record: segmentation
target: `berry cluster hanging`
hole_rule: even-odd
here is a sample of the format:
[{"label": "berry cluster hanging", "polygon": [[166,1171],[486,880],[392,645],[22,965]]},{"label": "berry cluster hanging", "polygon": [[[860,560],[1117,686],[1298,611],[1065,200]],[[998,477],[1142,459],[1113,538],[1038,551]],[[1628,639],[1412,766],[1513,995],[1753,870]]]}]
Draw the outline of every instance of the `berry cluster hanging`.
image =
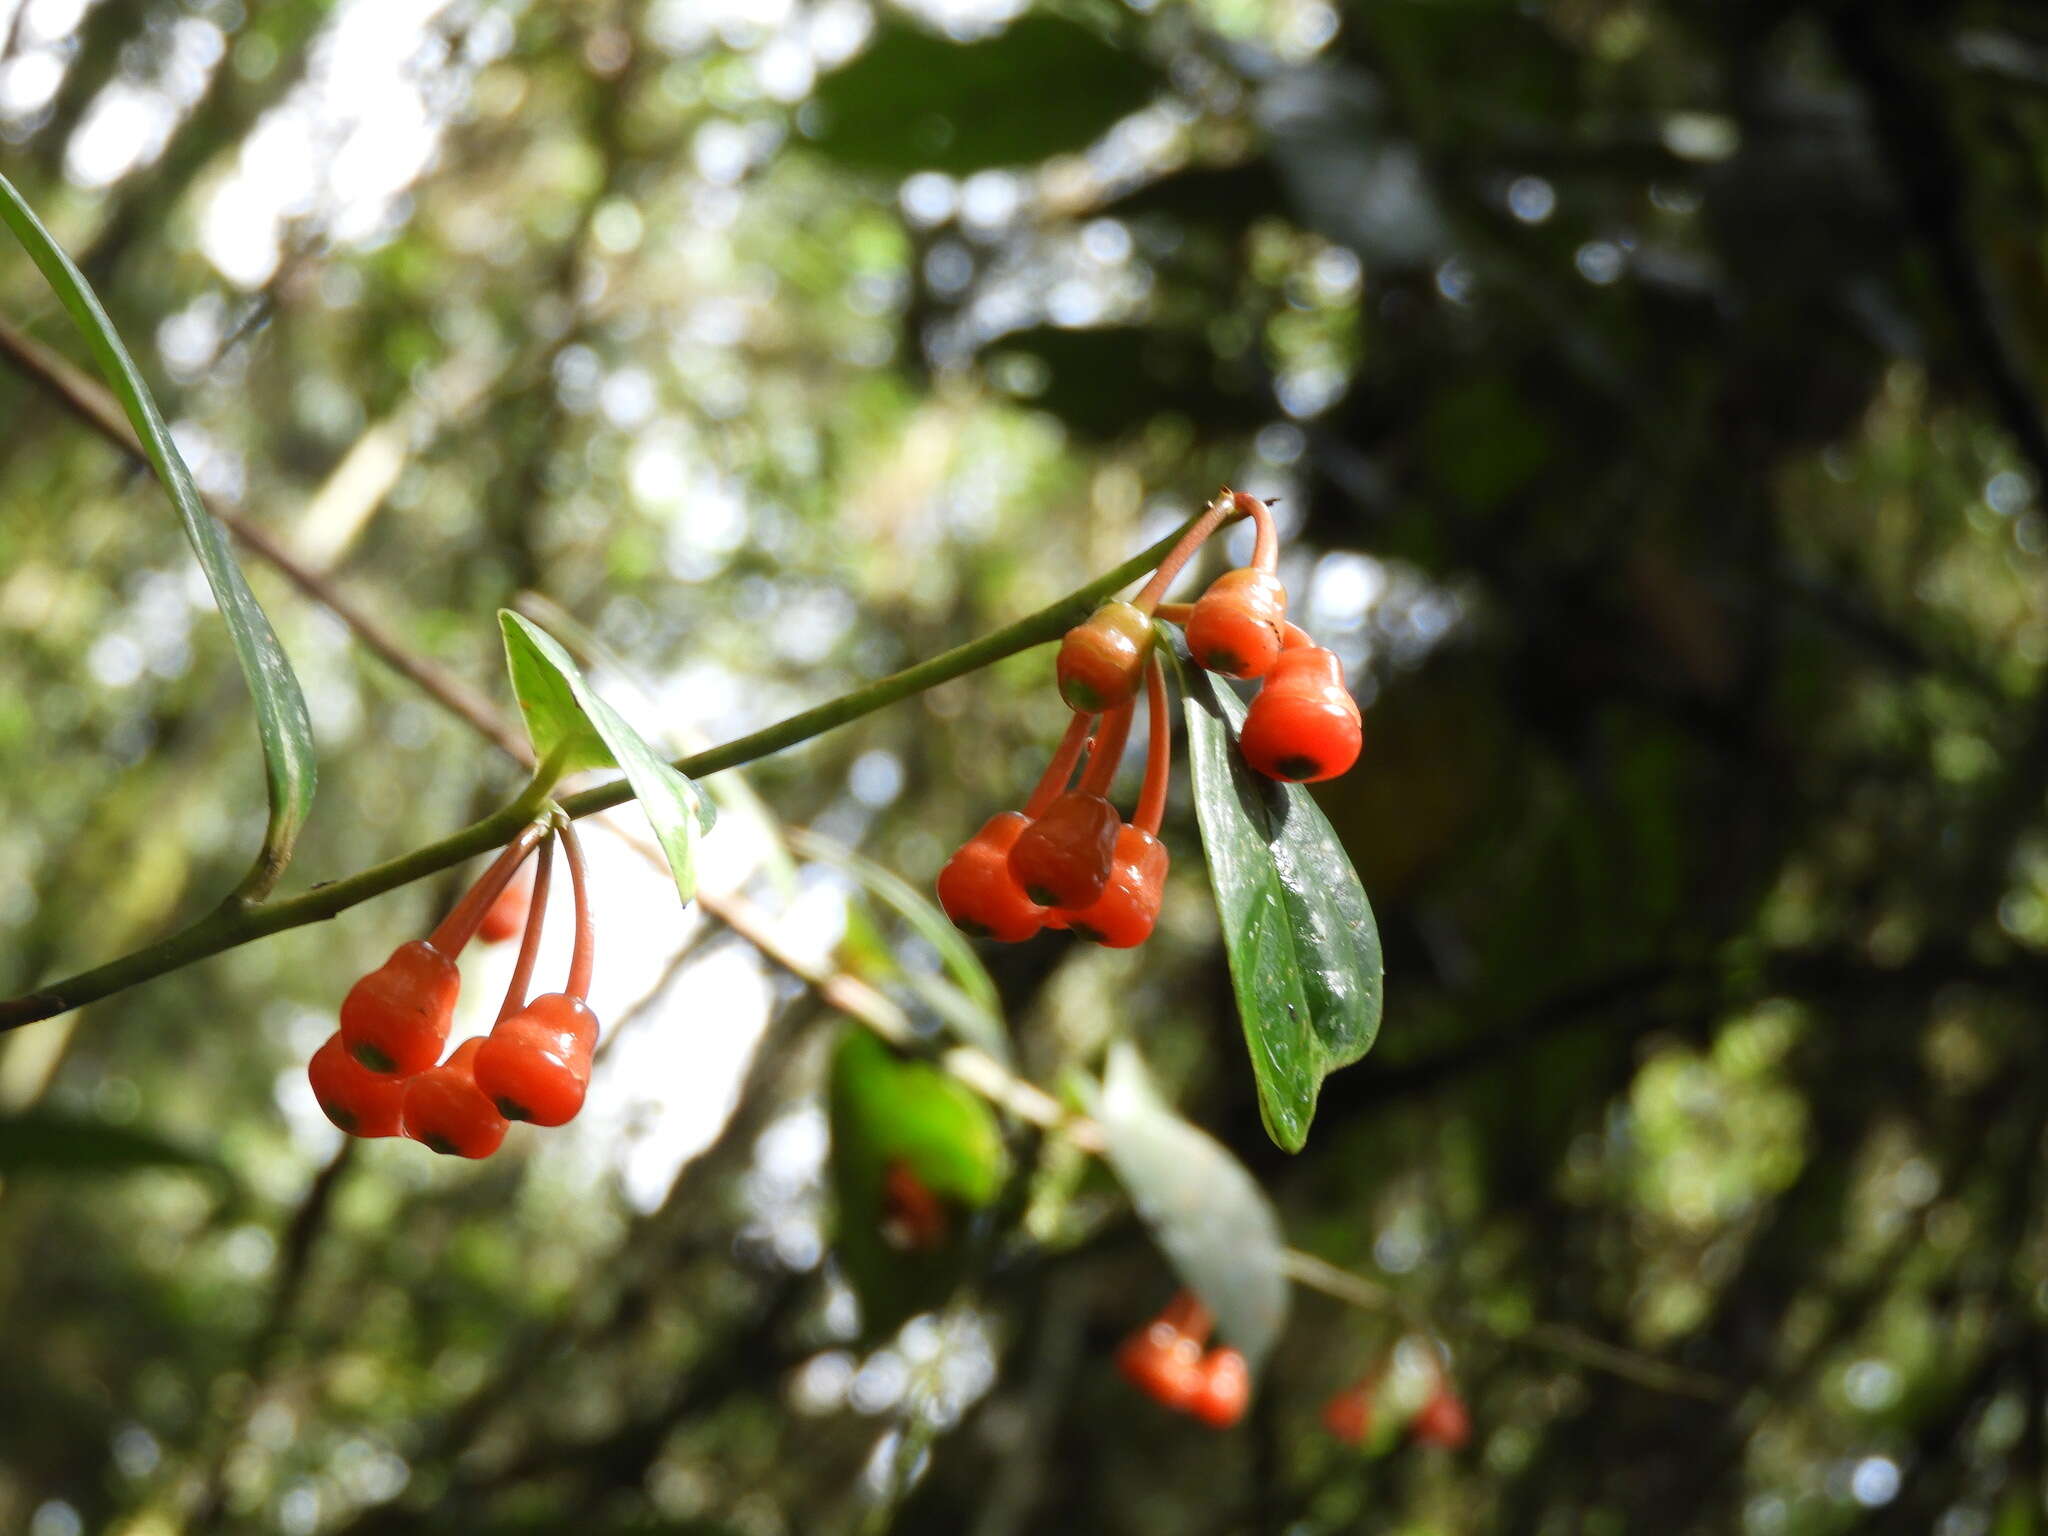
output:
[{"label": "berry cluster hanging", "polygon": [[[340,1027],[313,1056],[307,1072],[316,1097],[330,1120],[346,1133],[367,1139],[402,1135],[444,1154],[480,1159],[498,1150],[513,1120],[551,1127],[565,1124],[581,1111],[600,1027],[586,1000],[594,962],[594,936],[583,853],[572,823],[562,817],[557,825],[538,821],[513,840],[427,938],[409,942],[351,988],[340,1009]],[[523,937],[503,1004],[489,1036],[467,1039],[442,1059],[461,982],[455,961],[472,938],[505,939],[523,927]],[[557,840],[565,851],[574,901],[575,935],[565,990],[527,999],[539,949]],[[523,865],[537,852],[530,890],[521,883]]]},{"label": "berry cluster hanging", "polygon": [[1204,1349],[1213,1325],[1209,1312],[1188,1292],[1177,1295],[1154,1321],[1125,1340],[1117,1352],[1116,1365],[1127,1381],[1169,1409],[1190,1415],[1214,1429],[1232,1428],[1242,1417],[1250,1400],[1250,1371],[1243,1354],[1232,1348]]},{"label": "berry cluster hanging", "polygon": [[[1155,619],[1180,625],[1194,662],[1223,676],[1261,682],[1239,736],[1244,759],[1262,775],[1287,782],[1314,782],[1340,775],[1356,761],[1361,745],[1361,713],[1345,685],[1341,661],[1286,618],[1287,593],[1277,574],[1278,533],[1269,508],[1256,496],[1225,490],[1191,526],[1132,601],[1108,601],[1064,637],[1055,667],[1060,694],[1075,714],[1052,761],[1022,810],[997,813],[956,853],[938,876],[937,896],[948,917],[964,932],[1005,942],[1022,942],[1046,927],[1063,928],[1111,948],[1132,948],[1148,939],[1159,912],[1169,857],[1158,836],[1168,781],[1170,729],[1164,674],[1154,643]],[[1229,520],[1249,516],[1257,529],[1251,564],[1219,576],[1193,605],[1160,602],[1176,576],[1205,541]],[[1126,824],[1106,796],[1124,749],[1141,685],[1146,692],[1150,730],[1144,780],[1132,820]],[[1078,784],[1067,787],[1085,752],[1087,761]]]}]

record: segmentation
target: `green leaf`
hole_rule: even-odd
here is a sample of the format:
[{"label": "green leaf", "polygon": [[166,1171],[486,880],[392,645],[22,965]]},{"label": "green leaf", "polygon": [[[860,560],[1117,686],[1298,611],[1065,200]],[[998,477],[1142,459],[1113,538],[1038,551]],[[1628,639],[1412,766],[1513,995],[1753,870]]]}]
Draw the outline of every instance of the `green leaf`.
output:
[{"label": "green leaf", "polygon": [[189,1149],[151,1134],[40,1108],[14,1116],[0,1117],[0,1173],[9,1176],[32,1173],[107,1174],[146,1168],[181,1168],[225,1180],[222,1166]]},{"label": "green leaf", "polygon": [[309,715],[298,681],[274,631],[228,547],[224,533],[206,509],[143,378],[85,279],[5,176],[0,176],[0,220],[8,225],[62,302],[123,408],[157,476],[171,498],[230,633],[241,670],[256,707],[268,789],[269,817],[263,846],[237,893],[253,901],[267,895],[286,867],[313,800],[316,778],[315,752]]},{"label": "green leaf", "polygon": [[683,902],[691,901],[696,889],[695,851],[697,836],[711,829],[716,813],[695,784],[671,767],[609,704],[597,696],[565,650],[547,633],[511,610],[500,610],[509,674],[536,756],[563,772],[617,765],[624,773],[664,853]]},{"label": "green leaf", "polygon": [[1010,1045],[996,985],[977,953],[932,900],[891,871],[842,844],[806,829],[790,828],[786,834],[791,847],[802,856],[838,869],[899,915],[936,952],[953,985],[949,988],[919,988],[921,994],[964,1041],[1007,1063],[1010,1059]]},{"label": "green leaf", "polygon": [[1304,787],[1268,780],[1245,764],[1234,740],[1246,710],[1230,689],[1202,668],[1184,667],[1183,678],[1195,801],[1233,981],[1267,1132],[1290,1153],[1304,1146],[1322,1081],[1328,1073],[1363,1057],[1375,1040],[1382,1008],[1383,972],[1376,922],[1359,879],[1330,824]]},{"label": "green leaf", "polygon": [[831,1170],[838,1216],[837,1252],[862,1308],[863,1325],[871,1337],[885,1333],[916,1313],[942,1305],[963,1275],[969,1250],[966,1220],[954,1219],[946,1243],[933,1251],[905,1252],[891,1247],[884,1237],[884,1182],[890,1163],[901,1162],[958,1217],[994,1202],[1007,1174],[1007,1159],[993,1110],[969,1089],[931,1064],[903,1057],[862,1027],[848,1025],[835,1047],[830,1076]]},{"label": "green leaf", "polygon": [[861,55],[820,82],[811,99],[821,121],[812,139],[822,152],[846,164],[897,174],[929,169],[963,175],[992,167],[1018,165],[1085,148],[1120,119],[1146,104],[1161,86],[1159,75],[1137,51],[1113,45],[1097,31],[1057,16],[1024,15],[995,37],[960,43],[906,23],[884,22]]},{"label": "green leaf", "polygon": [[1285,1324],[1289,1297],[1280,1224],[1270,1202],[1247,1170],[1219,1143],[1177,1115],[1158,1095],[1135,1047],[1121,1041],[1112,1048],[1096,1112],[1108,1160],[1146,1224],[1184,1282],[1214,1315],[1226,1341],[1241,1350],[1256,1373]]}]

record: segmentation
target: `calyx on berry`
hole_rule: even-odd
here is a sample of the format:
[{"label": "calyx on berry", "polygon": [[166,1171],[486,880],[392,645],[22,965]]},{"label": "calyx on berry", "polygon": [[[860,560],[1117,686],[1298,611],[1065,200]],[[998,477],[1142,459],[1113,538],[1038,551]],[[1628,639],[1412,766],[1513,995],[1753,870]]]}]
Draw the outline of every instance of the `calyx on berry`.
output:
[{"label": "calyx on berry", "polygon": [[1105,796],[1120,761],[1133,714],[1133,702],[1128,701],[1106,714],[1086,770],[1077,787],[1057,796],[1019,837],[1008,855],[1009,873],[1028,898],[1042,906],[1070,910],[1087,907],[1099,897],[1110,879],[1116,835],[1123,820]]},{"label": "calyx on berry", "polygon": [[1273,666],[1248,711],[1238,741],[1247,763],[1265,776],[1291,782],[1318,782],[1344,773],[1357,759],[1362,741],[1361,712],[1345,684],[1340,660],[1326,649],[1309,645],[1286,649]]},{"label": "calyx on berry", "polygon": [[501,1145],[507,1130],[507,1121],[474,1082],[474,1064],[484,1041],[475,1037],[461,1043],[445,1062],[405,1081],[401,1117],[403,1134],[438,1153],[473,1159],[487,1158]]},{"label": "calyx on berry", "polygon": [[338,1030],[315,1052],[308,1065],[308,1077],[317,1102],[332,1123],[345,1132],[365,1139],[398,1135],[404,1080],[371,1072],[349,1054]]},{"label": "calyx on berry", "polygon": [[1101,605],[1089,619],[1069,630],[1064,638],[1055,664],[1059,693],[1071,708],[1084,713],[1101,713],[1134,697],[1155,637],[1149,613],[1129,602],[1111,601]]}]

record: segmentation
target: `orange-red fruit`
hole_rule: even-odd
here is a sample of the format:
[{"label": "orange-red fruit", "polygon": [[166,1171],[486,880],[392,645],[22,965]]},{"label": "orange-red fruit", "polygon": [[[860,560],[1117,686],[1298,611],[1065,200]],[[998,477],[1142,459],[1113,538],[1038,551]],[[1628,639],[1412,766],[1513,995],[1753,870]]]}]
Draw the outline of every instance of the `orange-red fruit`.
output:
[{"label": "orange-red fruit", "polygon": [[580,1111],[586,1094],[598,1032],[598,1019],[583,1001],[560,993],[538,996],[517,1013],[497,1023],[475,1057],[475,1084],[506,1119],[552,1127],[567,1123]]},{"label": "orange-red fruit", "polygon": [[1043,814],[1020,833],[1008,854],[1008,872],[1024,895],[1041,906],[1072,910],[1092,906],[1109,883],[1117,834],[1122,822],[1116,810],[1104,796],[1079,790],[1062,793]]},{"label": "orange-red fruit", "polygon": [[1115,1357],[1118,1369],[1128,1382],[1161,1404],[1177,1411],[1186,1411],[1206,1381],[1200,1343],[1162,1319],[1126,1339]]},{"label": "orange-red fruit", "polygon": [[904,1161],[894,1159],[887,1164],[884,1174],[881,1231],[885,1242],[897,1250],[907,1252],[928,1252],[945,1245],[949,1224],[944,1203]]},{"label": "orange-red fruit", "polygon": [[1135,697],[1154,635],[1150,616],[1130,603],[1113,601],[1104,604],[1089,618],[1066,633],[1055,665],[1060,694],[1072,709],[1092,714],[1104,711]]},{"label": "orange-red fruit", "polygon": [[1251,1384],[1248,1366],[1243,1356],[1235,1349],[1221,1348],[1212,1352],[1203,1363],[1201,1385],[1188,1404],[1188,1412],[1212,1428],[1230,1428],[1241,1419],[1249,1403]]},{"label": "orange-red fruit", "polygon": [[403,1133],[438,1153],[474,1159],[486,1158],[499,1148],[507,1131],[507,1121],[476,1084],[473,1067],[483,1042],[479,1037],[463,1041],[444,1063],[409,1079],[404,1086],[401,1119]]},{"label": "orange-red fruit", "polygon": [[936,883],[938,901],[950,920],[966,933],[1005,942],[1021,942],[1035,935],[1046,918],[1044,908],[1026,896],[1010,873],[1009,854],[1031,821],[1019,812],[1009,811],[992,816],[974,837],[961,847],[941,872]]},{"label": "orange-red fruit", "polygon": [[1455,1393],[1441,1387],[1422,1407],[1410,1424],[1410,1432],[1418,1442],[1437,1445],[1452,1450],[1460,1449],[1469,1441],[1471,1427],[1469,1414],[1465,1406]]},{"label": "orange-red fruit", "polygon": [[398,1134],[404,1081],[370,1072],[348,1055],[338,1031],[318,1049],[308,1064],[308,1078],[321,1109],[336,1126],[349,1134],[366,1138],[388,1137]]},{"label": "orange-red fruit", "polygon": [[1110,878],[1101,895],[1088,907],[1061,913],[1069,927],[1080,936],[1111,948],[1133,948],[1149,938],[1159,913],[1169,861],[1166,848],[1156,837],[1132,825],[1123,825],[1116,834]]},{"label": "orange-red fruit", "polygon": [[1322,1408],[1321,1420],[1326,1431],[1339,1442],[1353,1446],[1362,1445],[1370,1432],[1372,1419],[1372,1396],[1370,1383],[1361,1383],[1331,1397]]},{"label": "orange-red fruit", "polygon": [[340,1010],[340,1033],[350,1055],[370,1072],[406,1078],[435,1066],[445,1043],[461,979],[453,961],[423,939],[400,946],[383,966],[360,979],[345,997]]},{"label": "orange-red fruit", "polygon": [[477,938],[488,945],[502,942],[524,932],[532,898],[533,878],[530,872],[523,871],[510,881],[486,911],[477,929]]},{"label": "orange-red fruit", "polygon": [[1315,782],[1342,774],[1358,759],[1362,736],[1360,710],[1344,684],[1341,662],[1328,650],[1309,645],[1287,650],[1274,665],[1249,710],[1240,733],[1240,747],[1251,766],[1268,777],[1293,782]]},{"label": "orange-red fruit", "polygon": [[1231,677],[1247,679],[1265,676],[1281,654],[1287,599],[1286,589],[1274,572],[1248,567],[1226,572],[1215,580],[1195,604],[1184,631],[1191,656],[1206,669]]}]

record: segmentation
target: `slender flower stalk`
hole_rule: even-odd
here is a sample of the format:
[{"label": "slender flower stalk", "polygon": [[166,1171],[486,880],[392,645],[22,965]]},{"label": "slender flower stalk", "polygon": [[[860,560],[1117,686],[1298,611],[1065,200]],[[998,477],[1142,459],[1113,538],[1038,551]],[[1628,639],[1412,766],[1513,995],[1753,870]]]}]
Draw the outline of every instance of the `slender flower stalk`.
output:
[{"label": "slender flower stalk", "polygon": [[1095,716],[1076,712],[1071,718],[1061,741],[1045,771],[1023,808],[1023,816],[1034,819],[1041,815],[1056,797],[1065,790],[1083,750],[1087,745]]},{"label": "slender flower stalk", "polygon": [[540,845],[525,927],[512,975],[496,1021],[502,1022],[524,1008],[538,955],[549,895],[555,840],[551,837]]},{"label": "slender flower stalk", "polygon": [[1171,761],[1169,705],[1161,662],[1156,654],[1149,660],[1146,679],[1148,698],[1148,737],[1145,775],[1131,825],[1148,835],[1156,836],[1162,823],[1168,787]]},{"label": "slender flower stalk", "polygon": [[572,822],[564,818],[560,830],[567,860],[574,900],[575,918],[574,943],[568,981],[564,991],[571,997],[580,1001],[587,996],[594,965],[594,923],[588,897],[586,864],[581,844]]}]

